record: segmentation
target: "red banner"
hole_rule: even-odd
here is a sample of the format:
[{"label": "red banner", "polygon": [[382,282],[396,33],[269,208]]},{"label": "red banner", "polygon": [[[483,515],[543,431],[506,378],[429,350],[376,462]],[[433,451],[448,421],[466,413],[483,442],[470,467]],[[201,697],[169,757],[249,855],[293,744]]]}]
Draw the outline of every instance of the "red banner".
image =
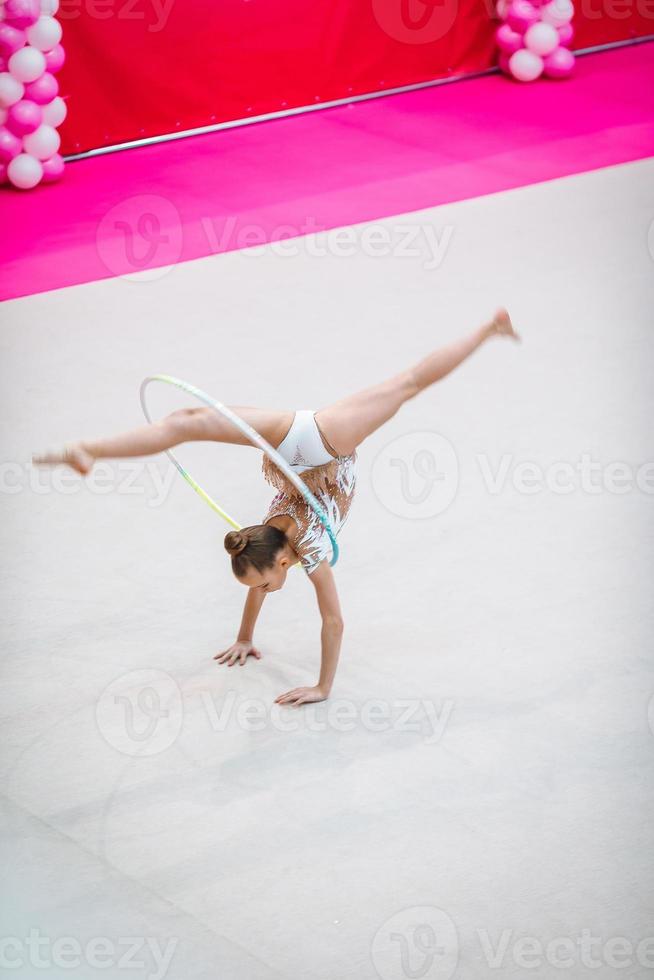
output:
[{"label": "red banner", "polygon": [[[61,92],[67,98],[69,113],[62,130],[64,154],[268,113],[486,69],[496,62],[493,34],[496,24],[483,0],[295,0],[223,0],[202,3],[197,0],[62,0],[59,16],[63,26],[67,63],[60,76]],[[654,33],[654,0],[575,0],[575,49]]]}]

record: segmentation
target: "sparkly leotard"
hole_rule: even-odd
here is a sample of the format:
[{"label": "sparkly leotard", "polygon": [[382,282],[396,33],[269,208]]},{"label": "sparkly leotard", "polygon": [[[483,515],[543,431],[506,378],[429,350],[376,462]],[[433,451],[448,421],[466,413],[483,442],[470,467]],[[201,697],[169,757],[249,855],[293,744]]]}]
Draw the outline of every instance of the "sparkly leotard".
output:
[{"label": "sparkly leotard", "polygon": [[[326,513],[337,537],[347,518],[354,494],[356,481],[356,452],[342,457],[328,450],[319,430],[312,410],[299,410],[295,415],[291,428],[277,450],[316,497]],[[298,530],[292,545],[297,552],[305,572],[310,575],[322,561],[330,559],[332,551],[328,535],[316,514],[298,491],[268,457],[263,455],[262,471],[266,481],[279,490],[273,499],[262,523],[266,523],[276,516],[289,516],[296,522]]]}]

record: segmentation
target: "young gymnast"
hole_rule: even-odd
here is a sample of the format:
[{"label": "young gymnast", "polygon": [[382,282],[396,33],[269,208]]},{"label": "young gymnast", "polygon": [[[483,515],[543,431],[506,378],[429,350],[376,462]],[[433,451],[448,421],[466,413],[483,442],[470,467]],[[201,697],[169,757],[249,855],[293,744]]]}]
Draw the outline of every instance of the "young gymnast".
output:
[{"label": "young gymnast", "polygon": [[[447,375],[492,336],[506,336],[519,341],[506,309],[499,309],[493,319],[462,339],[436,350],[410,368],[377,385],[358,392],[319,410],[282,411],[240,406],[231,408],[278,451],[316,496],[337,535],[348,517],[355,489],[357,448],[367,437],[391,418],[405,402]],[[276,703],[298,705],[327,699],[333,683],[342,642],[343,622],[333,573],[329,563],[332,548],[327,534],[313,509],[278,467],[264,453],[262,467],[265,479],[278,491],[261,523],[227,533],[224,542],[235,578],[249,589],[236,642],[213,658],[223,665],[245,664],[248,655],[260,659],[262,654],[253,644],[254,627],[266,595],[282,588],[290,567],[299,560],[314,587],[321,617],[321,671],[316,686],[296,688],[277,697]],[[203,440],[250,445],[249,439],[228,420],[209,407],[179,409],[161,420],[117,436],[66,444],[63,448],[32,457],[37,465],[66,464],[84,476],[90,472],[96,459],[130,457],[156,454],[185,442]]]}]

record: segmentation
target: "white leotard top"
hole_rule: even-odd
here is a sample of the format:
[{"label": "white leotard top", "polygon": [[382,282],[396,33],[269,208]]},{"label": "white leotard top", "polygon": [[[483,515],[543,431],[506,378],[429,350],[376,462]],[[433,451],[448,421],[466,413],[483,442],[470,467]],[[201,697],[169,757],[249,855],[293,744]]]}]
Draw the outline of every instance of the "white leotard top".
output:
[{"label": "white leotard top", "polygon": [[315,414],[313,410],[304,409],[296,411],[292,424],[284,439],[277,449],[280,454],[298,474],[307,470],[332,461],[335,457],[327,450],[322,441],[315,419]]}]

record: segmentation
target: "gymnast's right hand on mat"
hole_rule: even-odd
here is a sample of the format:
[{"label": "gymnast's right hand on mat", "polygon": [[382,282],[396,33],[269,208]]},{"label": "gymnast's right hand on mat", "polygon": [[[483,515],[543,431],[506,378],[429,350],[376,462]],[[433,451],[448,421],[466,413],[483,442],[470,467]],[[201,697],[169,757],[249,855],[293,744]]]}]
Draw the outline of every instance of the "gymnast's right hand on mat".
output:
[{"label": "gymnast's right hand on mat", "polygon": [[231,666],[238,661],[242,665],[244,665],[248,656],[253,656],[257,659],[261,659],[262,655],[260,651],[249,641],[237,641],[227,649],[215,655],[213,659],[221,663],[226,663]]}]

